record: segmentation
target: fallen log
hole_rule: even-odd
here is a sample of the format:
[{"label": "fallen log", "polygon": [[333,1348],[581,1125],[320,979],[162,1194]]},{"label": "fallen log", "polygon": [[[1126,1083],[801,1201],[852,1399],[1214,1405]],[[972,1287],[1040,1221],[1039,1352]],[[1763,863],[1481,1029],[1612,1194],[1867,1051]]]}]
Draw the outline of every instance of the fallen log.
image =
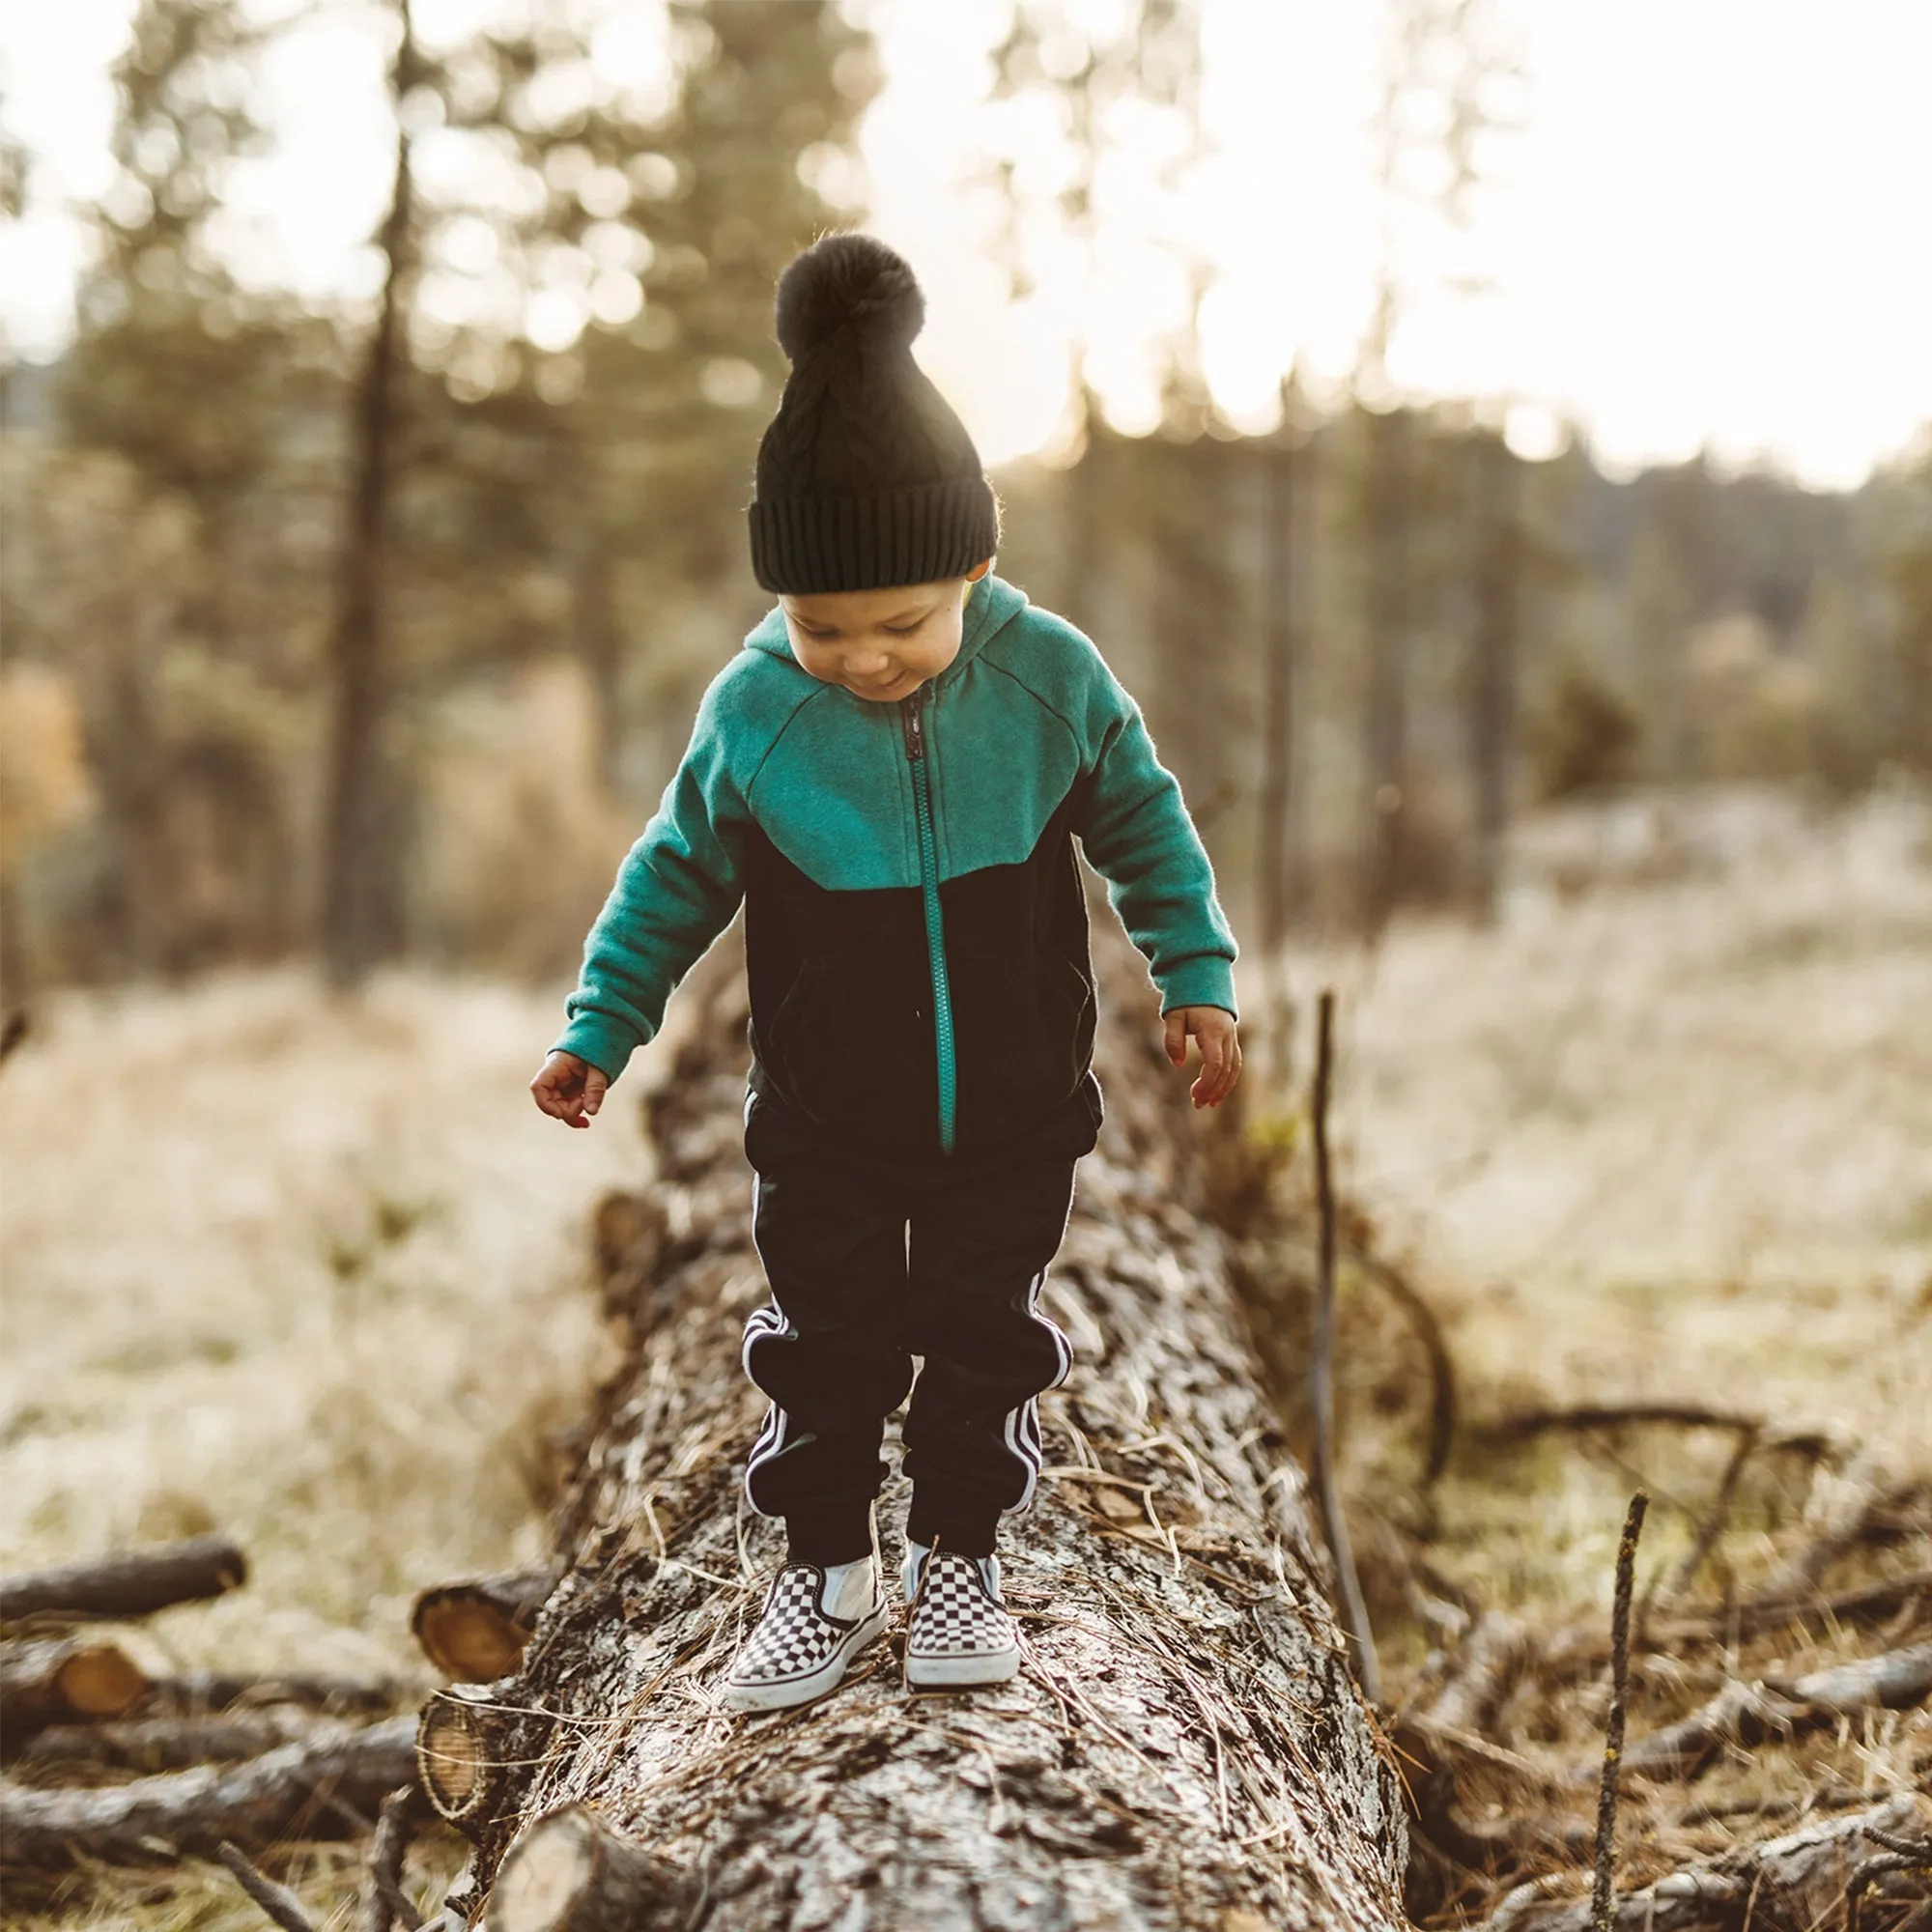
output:
[{"label": "fallen log", "polygon": [[436,1585],[418,1595],[412,1613],[412,1630],[425,1654],[443,1675],[460,1682],[486,1682],[512,1672],[519,1665],[537,1612],[556,1581],[556,1571],[547,1568]]},{"label": "fallen log", "polygon": [[155,1679],[139,1709],[142,1716],[187,1716],[293,1703],[322,1714],[344,1717],[389,1712],[410,1693],[400,1680],[389,1678],[351,1678],[313,1673],[242,1673],[200,1671]]},{"label": "fallen log", "polygon": [[285,1836],[338,1836],[371,1829],[385,1794],[414,1777],[414,1715],[405,1715],[363,1727],[343,1723],[233,1767],[204,1766],[99,1789],[32,1789],[0,1779],[0,1856],[8,1867],[56,1868],[83,1858],[132,1863],[178,1860],[185,1853],[214,1859],[223,1838],[257,1847]]},{"label": "fallen log", "polygon": [[247,1569],[244,1553],[233,1541],[221,1535],[207,1535],[164,1545],[121,1551],[54,1568],[0,1578],[0,1622],[14,1622],[32,1616],[105,1619],[136,1619],[176,1604],[216,1597],[245,1581]]},{"label": "fallen log", "polygon": [[36,1781],[120,1771],[156,1773],[213,1762],[242,1760],[301,1740],[319,1720],[301,1708],[285,1706],[265,1711],[51,1725],[31,1738],[10,1763],[14,1775]]},{"label": "fallen log", "polygon": [[[684,1925],[697,1908],[737,1932],[782,1927],[1208,1926],[1399,1927],[1406,1836],[1397,1779],[1351,1681],[1300,1473],[1269,1453],[1279,1440],[1228,1282],[1224,1240],[1202,1216],[1197,1140],[1179,1086],[1157,1051],[1144,977],[1117,957],[1104,1039],[1109,1120],[1040,1299],[1076,1346],[1072,1379],[1042,1401],[1045,1465],[1032,1514],[1007,1529],[1006,1594],[1025,1634],[1024,1669],[1011,1683],[969,1695],[908,1697],[885,1648],[817,1706],[739,1719],[722,1711],[717,1685],[783,1552],[780,1527],[742,1510],[739,1486],[763,1403],[739,1371],[741,1321],[766,1295],[749,1230],[750,1179],[741,1156],[745,1012],[742,981],[716,959],[681,995],[695,1025],[649,1108],[664,1207],[626,1326],[637,1346],[607,1389],[556,1522],[560,1576],[515,1678],[439,1693],[424,1714],[425,1784],[476,1850],[449,1903],[508,1928]],[[878,1513],[888,1573],[896,1570],[905,1492],[895,1475]]]},{"label": "fallen log", "polygon": [[151,1679],[118,1645],[61,1638],[32,1638],[0,1644],[0,1743],[11,1751],[45,1726],[93,1719],[122,1717],[134,1708],[150,1690]]},{"label": "fallen log", "polygon": [[[1705,1863],[1669,1875],[1616,1898],[1608,1922],[1614,1932],[1739,1932],[1747,1925],[1805,1928],[1817,1932],[1847,1925],[1849,1897],[1875,1863],[1891,1872],[1904,1868],[1885,1839],[1923,1835],[1932,1820],[1932,1806],[1903,1793],[1873,1809],[1808,1825],[1782,1837],[1736,1848]],[[1546,1879],[1518,1888],[1484,1924],[1483,1932],[1592,1932],[1590,1898],[1551,1898],[1548,1890],[1568,1879]],[[1932,1897],[1932,1888],[1919,1886],[1916,1898]]]}]

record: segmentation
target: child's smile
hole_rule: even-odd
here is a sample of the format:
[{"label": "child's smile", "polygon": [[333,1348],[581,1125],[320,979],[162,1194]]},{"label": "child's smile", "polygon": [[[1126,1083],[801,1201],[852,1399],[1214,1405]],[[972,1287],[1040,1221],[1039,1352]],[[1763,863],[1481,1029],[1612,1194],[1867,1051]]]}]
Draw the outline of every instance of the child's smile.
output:
[{"label": "child's smile", "polygon": [[971,585],[990,567],[990,557],[967,574],[922,584],[851,591],[785,595],[781,598],[793,658],[811,676],[839,685],[867,701],[886,703],[906,697],[923,683],[944,671],[957,654],[962,638],[964,602]]}]

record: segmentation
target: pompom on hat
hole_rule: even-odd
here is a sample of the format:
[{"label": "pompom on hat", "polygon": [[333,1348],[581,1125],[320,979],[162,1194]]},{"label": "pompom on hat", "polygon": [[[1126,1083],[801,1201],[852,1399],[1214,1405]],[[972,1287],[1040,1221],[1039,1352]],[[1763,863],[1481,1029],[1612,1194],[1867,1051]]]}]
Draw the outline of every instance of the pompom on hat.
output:
[{"label": "pompom on hat", "polygon": [[749,523],[753,572],[762,588],[776,592],[808,593],[877,588],[962,576],[999,548],[999,507],[971,436],[910,353],[926,313],[923,295],[909,264],[889,245],[860,232],[825,235],[791,260],[777,281],[775,332],[792,364],[778,410],[759,445]]}]

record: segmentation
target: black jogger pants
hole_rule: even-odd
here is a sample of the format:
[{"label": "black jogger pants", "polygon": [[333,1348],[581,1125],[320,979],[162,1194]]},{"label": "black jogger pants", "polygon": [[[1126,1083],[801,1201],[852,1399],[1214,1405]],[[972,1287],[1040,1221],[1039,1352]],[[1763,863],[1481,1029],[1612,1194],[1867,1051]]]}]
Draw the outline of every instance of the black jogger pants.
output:
[{"label": "black jogger pants", "polygon": [[[746,1323],[742,1364],[771,1404],[746,1468],[745,1495],[757,1513],[785,1520],[790,1561],[847,1562],[871,1551],[870,1507],[888,1471],[880,1453],[884,1421],[911,1392],[901,1463],[914,1488],[906,1535],[972,1554],[992,1553],[999,1516],[1030,1509],[1041,1458],[1037,1395],[1065,1380],[1072,1362],[1067,1337],[1036,1307],[1040,1286],[1066,1229],[1076,1159],[1092,1146],[1100,1109],[1096,1082],[1076,1109],[994,1153],[910,1165],[842,1147],[764,1092],[748,1095],[745,1149],[754,1173],[753,1234],[772,1296]],[[924,1358],[915,1385],[913,1356]]]}]

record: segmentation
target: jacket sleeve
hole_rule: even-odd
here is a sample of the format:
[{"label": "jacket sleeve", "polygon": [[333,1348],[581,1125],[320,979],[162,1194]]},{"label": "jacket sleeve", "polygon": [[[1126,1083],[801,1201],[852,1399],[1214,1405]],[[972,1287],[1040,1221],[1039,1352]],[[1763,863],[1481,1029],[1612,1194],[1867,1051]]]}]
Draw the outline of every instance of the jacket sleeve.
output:
[{"label": "jacket sleeve", "polygon": [[1109,900],[1131,939],[1148,960],[1164,1013],[1178,1007],[1207,1005],[1236,1014],[1233,967],[1238,949],[1216,896],[1210,862],[1184,806],[1178,781],[1160,762],[1139,707],[1090,641],[1091,658],[1080,720],[1085,794],[1074,822],[1088,859],[1107,881]]},{"label": "jacket sleeve", "polygon": [[700,703],[691,741],[649,823],[621,863],[613,885],[585,941],[579,985],[565,1002],[567,1027],[554,1044],[599,1068],[614,1083],[635,1049],[656,1036],[671,991],[732,919],[743,894],[744,840],[751,815],[727,764],[723,676],[714,681]]}]

